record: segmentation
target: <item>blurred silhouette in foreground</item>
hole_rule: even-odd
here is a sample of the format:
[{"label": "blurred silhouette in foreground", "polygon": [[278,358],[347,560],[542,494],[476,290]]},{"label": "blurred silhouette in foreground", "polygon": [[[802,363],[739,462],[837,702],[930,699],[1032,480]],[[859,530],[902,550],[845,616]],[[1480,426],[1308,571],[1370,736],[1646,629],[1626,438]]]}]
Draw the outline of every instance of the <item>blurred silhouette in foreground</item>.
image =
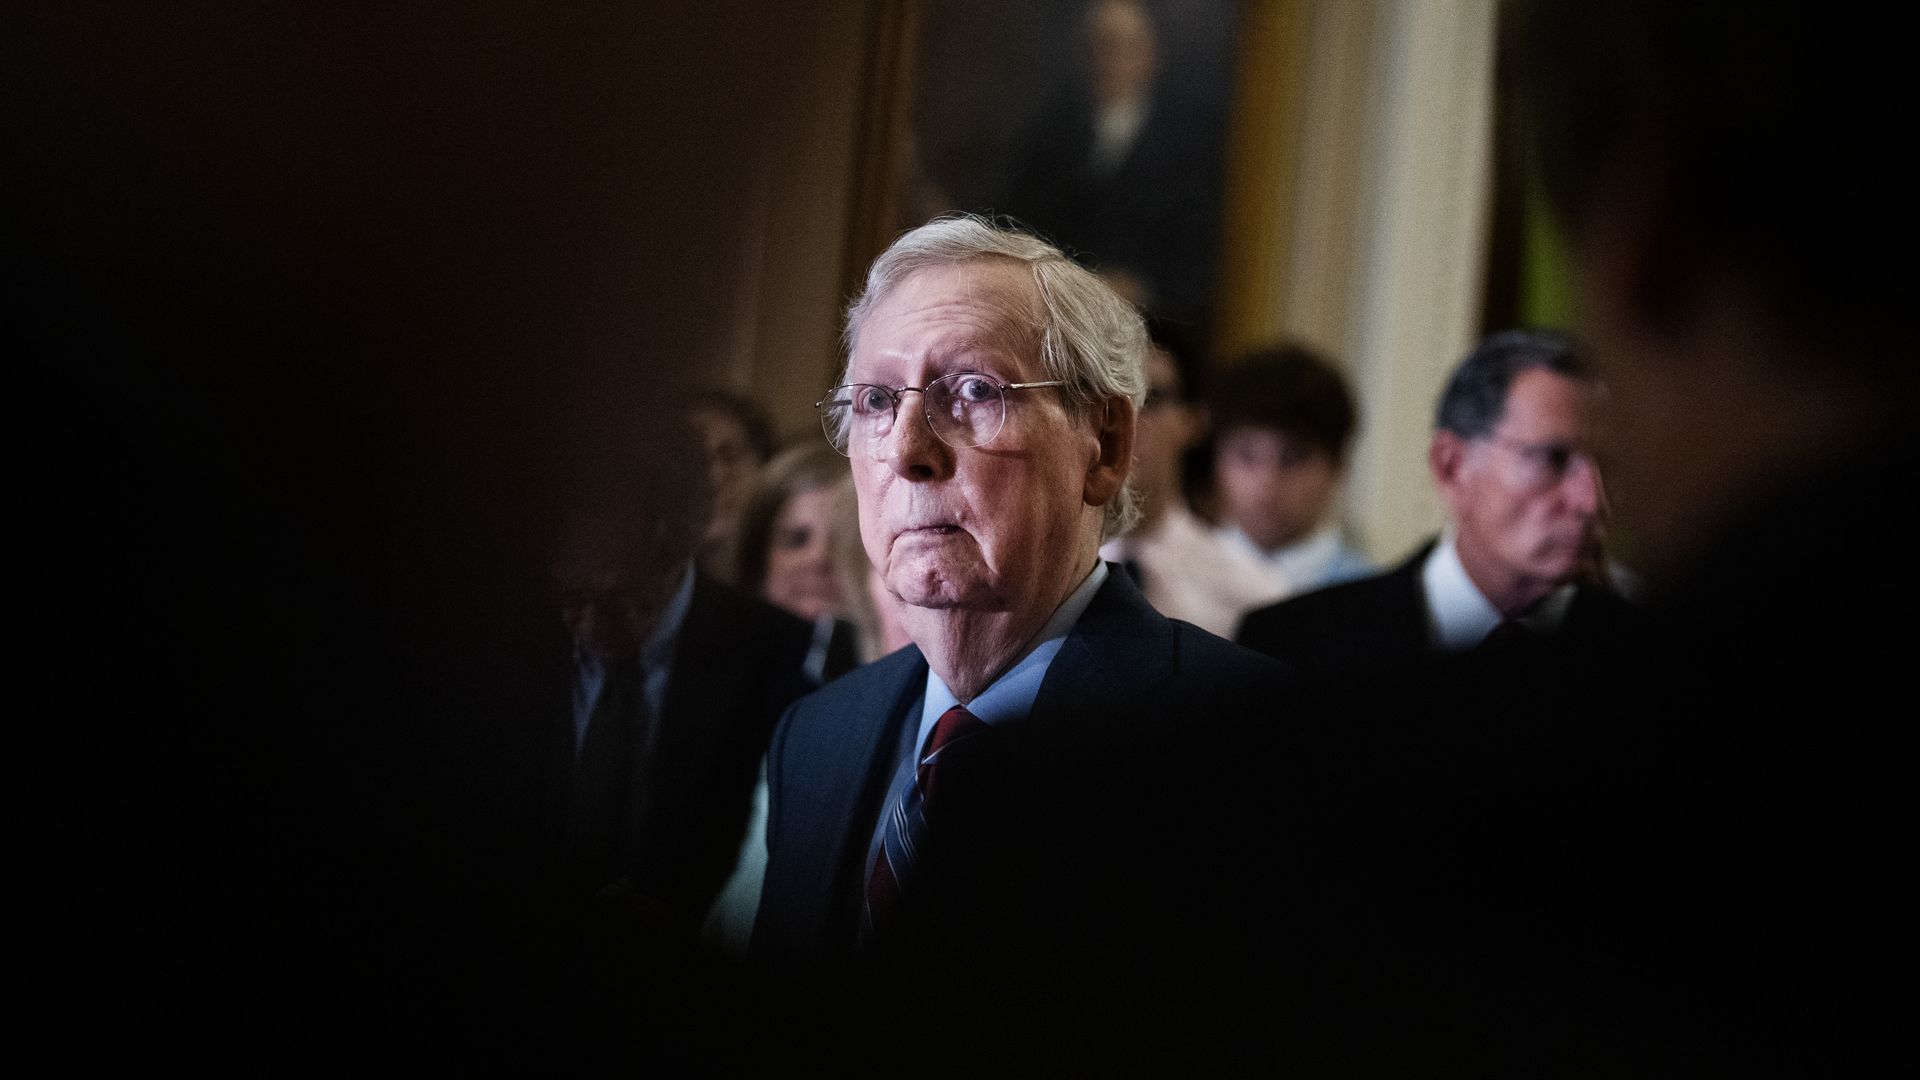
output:
[{"label": "blurred silhouette in foreground", "polygon": [[1464,654],[1421,687],[1302,741],[1264,746],[1263,762],[1302,762],[1270,778],[1274,792],[1314,791],[1292,822],[1313,837],[1307,921],[1319,927],[1295,970],[1327,972],[1289,1008],[1305,1053],[1403,1070],[1542,1075],[1864,1075],[1910,1058],[1915,895],[1909,867],[1913,725],[1899,709],[1911,650],[1912,536],[1896,505],[1916,466],[1915,371],[1906,309],[1914,288],[1915,212],[1899,149],[1908,121],[1905,44],[1856,12],[1800,4],[1516,3],[1507,54],[1552,203],[1564,217],[1593,363],[1612,393],[1613,440],[1603,448],[1616,534],[1648,578],[1650,633],[1605,658],[1613,678],[1577,683],[1552,648],[1523,659]]}]

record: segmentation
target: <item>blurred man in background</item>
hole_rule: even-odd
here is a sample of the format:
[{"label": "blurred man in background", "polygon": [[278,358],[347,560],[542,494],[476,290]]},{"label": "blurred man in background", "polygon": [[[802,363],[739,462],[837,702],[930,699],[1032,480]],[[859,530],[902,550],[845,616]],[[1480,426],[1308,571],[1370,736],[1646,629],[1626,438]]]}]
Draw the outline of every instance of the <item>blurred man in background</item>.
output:
[{"label": "blurred man in background", "polygon": [[1223,542],[1255,559],[1277,583],[1296,595],[1366,575],[1373,567],[1366,557],[1345,543],[1336,520],[1336,503],[1359,416],[1344,377],[1327,360],[1301,345],[1287,344],[1249,354],[1220,376],[1210,397],[1210,419],[1215,431],[1213,480],[1221,523],[1216,533]]},{"label": "blurred man in background", "polygon": [[1577,580],[1592,560],[1603,496],[1594,451],[1598,388],[1568,342],[1550,333],[1512,331],[1491,335],[1458,365],[1440,400],[1429,455],[1431,477],[1450,513],[1447,530],[1392,572],[1311,593],[1249,615],[1240,628],[1240,642],[1311,670],[1354,672],[1413,660],[1422,654],[1513,644],[1560,633],[1601,638],[1621,633],[1632,616],[1624,601],[1600,587]]},{"label": "blurred man in background", "polygon": [[1168,350],[1155,344],[1147,358],[1148,394],[1140,413],[1132,482],[1139,494],[1141,520],[1129,533],[1105,542],[1100,555],[1128,571],[1154,608],[1171,617],[1186,620],[1218,635],[1229,638],[1245,612],[1275,601],[1290,592],[1285,574],[1268,569],[1248,553],[1217,538],[1188,507],[1181,484],[1182,457],[1198,437],[1203,418],[1187,399],[1182,374]]}]

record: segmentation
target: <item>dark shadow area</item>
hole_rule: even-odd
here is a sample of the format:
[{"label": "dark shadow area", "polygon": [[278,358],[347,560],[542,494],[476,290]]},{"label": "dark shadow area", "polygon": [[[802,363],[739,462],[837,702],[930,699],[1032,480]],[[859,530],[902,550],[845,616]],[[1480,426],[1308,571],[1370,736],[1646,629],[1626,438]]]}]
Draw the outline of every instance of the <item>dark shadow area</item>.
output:
[{"label": "dark shadow area", "polygon": [[557,21],[535,6],[491,3],[429,13],[384,7],[35,5],[4,20],[5,338],[15,551],[9,811],[8,951],[27,1000],[21,1061],[69,1066],[94,1057],[219,1069],[392,1060],[442,1067],[585,1063],[616,1042],[640,1061],[672,1057],[696,1042],[676,1021],[708,977],[687,958],[635,942],[641,965],[559,917],[528,879],[550,689],[535,658],[560,631],[541,563],[556,492],[581,476],[601,435],[679,406],[672,375],[710,347],[732,280],[753,149],[782,121],[778,92],[791,68],[770,34],[740,36],[732,12],[601,3]]}]

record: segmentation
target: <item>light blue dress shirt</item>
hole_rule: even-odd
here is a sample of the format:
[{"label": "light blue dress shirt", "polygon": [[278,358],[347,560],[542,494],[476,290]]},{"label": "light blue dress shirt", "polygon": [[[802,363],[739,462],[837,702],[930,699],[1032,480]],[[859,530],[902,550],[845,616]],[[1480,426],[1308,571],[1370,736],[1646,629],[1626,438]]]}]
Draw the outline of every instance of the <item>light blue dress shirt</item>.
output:
[{"label": "light blue dress shirt", "polygon": [[[974,716],[993,727],[1022,721],[1031,711],[1049,666],[1109,575],[1106,563],[1098,561],[1085,580],[1065,599],[1035,637],[1031,649],[970,702],[960,703],[942,679],[929,667],[915,738],[911,743],[903,742],[896,753],[894,776],[883,808],[903,798],[914,776],[920,749],[947,708],[963,703]],[[871,867],[878,853],[885,813],[884,808],[871,836],[864,866]]]}]

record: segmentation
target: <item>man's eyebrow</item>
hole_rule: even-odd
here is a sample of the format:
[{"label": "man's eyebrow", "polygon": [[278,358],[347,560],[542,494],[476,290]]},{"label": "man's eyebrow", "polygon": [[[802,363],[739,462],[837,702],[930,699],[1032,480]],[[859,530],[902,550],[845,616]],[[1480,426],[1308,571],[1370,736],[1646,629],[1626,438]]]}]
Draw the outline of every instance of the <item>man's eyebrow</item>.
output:
[{"label": "man's eyebrow", "polygon": [[1008,352],[1004,347],[979,338],[973,338],[936,347],[928,351],[927,360],[933,364],[942,365],[980,358],[1003,360],[1007,358]]}]

